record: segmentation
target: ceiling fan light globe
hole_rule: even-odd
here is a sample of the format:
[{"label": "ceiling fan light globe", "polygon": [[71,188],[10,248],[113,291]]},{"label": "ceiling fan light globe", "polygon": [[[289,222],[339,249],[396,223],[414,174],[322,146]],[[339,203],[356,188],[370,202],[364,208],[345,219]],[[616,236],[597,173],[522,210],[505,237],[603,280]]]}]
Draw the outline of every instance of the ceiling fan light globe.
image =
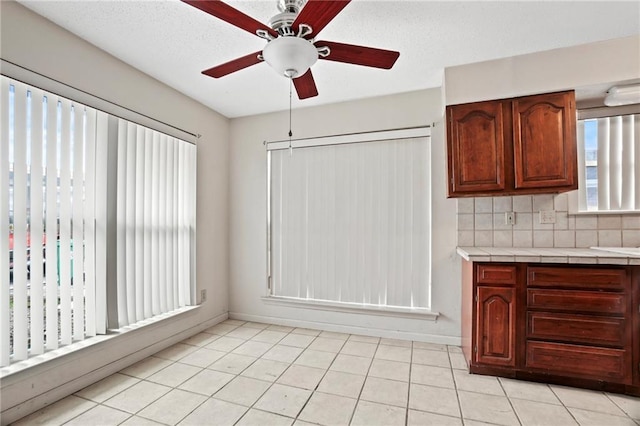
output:
[{"label": "ceiling fan light globe", "polygon": [[[267,44],[263,50],[262,55],[264,59],[278,74],[286,77],[293,78],[304,75],[307,71],[318,59],[318,55],[316,47],[307,40],[302,38],[294,37],[278,37]],[[295,72],[295,76],[291,77],[292,72]]]}]

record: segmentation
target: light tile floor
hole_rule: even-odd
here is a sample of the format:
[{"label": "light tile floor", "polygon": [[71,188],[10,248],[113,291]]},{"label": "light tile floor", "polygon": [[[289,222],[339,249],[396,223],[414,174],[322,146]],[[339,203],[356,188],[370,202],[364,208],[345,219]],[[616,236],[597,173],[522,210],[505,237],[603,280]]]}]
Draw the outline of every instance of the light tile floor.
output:
[{"label": "light tile floor", "polygon": [[231,320],[227,320],[133,365],[46,408],[20,420],[15,424],[94,425],[251,425],[264,426],[321,424],[326,425],[521,425],[640,425],[640,399],[607,393],[468,374],[461,351],[458,347],[345,334]]}]

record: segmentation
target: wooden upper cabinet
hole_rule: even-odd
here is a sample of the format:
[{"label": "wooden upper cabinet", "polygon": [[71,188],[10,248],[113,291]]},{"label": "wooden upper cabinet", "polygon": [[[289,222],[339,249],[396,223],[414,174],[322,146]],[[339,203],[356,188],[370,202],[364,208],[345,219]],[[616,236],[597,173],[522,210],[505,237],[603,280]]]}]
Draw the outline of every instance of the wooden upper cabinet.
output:
[{"label": "wooden upper cabinet", "polygon": [[449,119],[449,169],[453,177],[449,182],[450,193],[458,193],[484,191],[499,191],[505,189],[504,150],[504,121],[502,104],[498,102],[481,102],[448,109]]},{"label": "wooden upper cabinet", "polygon": [[576,119],[575,104],[573,92],[561,93],[526,97],[514,99],[512,105],[514,145],[514,162],[515,188],[545,188],[564,187],[577,188],[576,147]]},{"label": "wooden upper cabinet", "polygon": [[449,183],[449,197],[462,197],[466,196],[553,193],[577,189],[576,121],[575,96],[573,91],[458,105],[447,106],[447,136]]}]

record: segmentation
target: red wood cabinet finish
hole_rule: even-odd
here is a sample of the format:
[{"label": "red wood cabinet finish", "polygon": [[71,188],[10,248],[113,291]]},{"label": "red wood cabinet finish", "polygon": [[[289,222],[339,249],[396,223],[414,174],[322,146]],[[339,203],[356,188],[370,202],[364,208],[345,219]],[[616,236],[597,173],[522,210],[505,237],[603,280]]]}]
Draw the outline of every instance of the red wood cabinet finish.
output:
[{"label": "red wood cabinet finish", "polygon": [[515,181],[515,188],[537,188],[570,187],[577,181],[576,156],[576,117],[573,105],[574,101],[572,94],[566,92],[513,99],[513,110],[514,159]]},{"label": "red wood cabinet finish", "polygon": [[568,310],[574,312],[610,314],[624,314],[627,309],[627,299],[624,294],[616,293],[605,293],[594,291],[573,291],[554,289],[527,289],[527,306],[530,308],[537,308],[549,310]]},{"label": "red wood cabinet finish", "polygon": [[449,197],[547,193],[567,191],[577,189],[576,116],[574,91],[563,92],[516,98],[447,106],[447,138],[449,181]]},{"label": "red wood cabinet finish", "polygon": [[528,341],[526,348],[526,367],[536,371],[603,381],[608,380],[623,384],[631,384],[630,365],[628,354],[624,350],[589,346],[572,345],[546,342]]},{"label": "red wood cabinet finish", "polygon": [[591,388],[640,396],[640,266],[572,265],[553,265],[518,263],[478,263],[466,262],[463,276],[463,294],[466,299],[473,294],[473,303],[463,302],[463,336],[470,336],[470,342],[464,338],[463,351],[472,373],[487,374]]},{"label": "red wood cabinet finish", "polygon": [[480,264],[477,268],[477,280],[478,284],[508,284],[515,285],[516,281],[516,268],[512,266],[508,266],[491,264]]},{"label": "red wood cabinet finish", "polygon": [[448,110],[450,143],[449,149],[450,193],[456,193],[498,191],[505,190],[505,152],[503,106],[502,102],[482,102],[463,105]]},{"label": "red wood cabinet finish", "polygon": [[515,288],[481,286],[477,288],[477,299],[476,358],[477,362],[486,364],[515,366]]},{"label": "red wood cabinet finish", "polygon": [[616,318],[560,313],[538,312],[527,312],[527,338],[554,341],[562,341],[580,344],[590,344],[604,346],[624,347],[626,341],[624,318]]}]

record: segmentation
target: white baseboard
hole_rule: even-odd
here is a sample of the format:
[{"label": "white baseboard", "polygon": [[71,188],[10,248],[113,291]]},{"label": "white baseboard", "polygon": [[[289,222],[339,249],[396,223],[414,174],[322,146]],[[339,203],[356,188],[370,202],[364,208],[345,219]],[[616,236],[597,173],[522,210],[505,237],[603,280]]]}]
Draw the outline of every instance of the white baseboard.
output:
[{"label": "white baseboard", "polygon": [[[19,403],[9,407],[4,407],[0,417],[0,424],[4,426],[43,408],[139,361],[153,354],[200,332],[228,318],[228,313],[223,313],[211,319],[188,328],[174,331],[168,325],[152,331],[148,331],[145,336],[145,329],[140,329],[135,333],[125,333],[119,336],[115,336],[111,341],[103,343],[124,347],[117,356],[104,357],[91,353],[80,356],[79,363],[92,362],[92,369],[79,375],[73,375],[73,370],[68,374],[64,374],[55,387],[35,395],[26,395],[29,391],[29,383],[43,381],[37,376],[50,374],[46,371],[33,374],[25,370],[25,379],[11,377],[11,384],[3,383],[2,390],[3,398],[10,393],[21,392],[25,399]],[[168,332],[163,337],[157,335],[163,331]],[[130,339],[136,340],[137,344],[131,345]],[[96,349],[94,351],[106,352],[107,351]]]},{"label": "white baseboard", "polygon": [[461,337],[457,336],[436,335],[432,334],[409,332],[376,328],[361,327],[327,322],[307,321],[295,319],[277,317],[247,314],[236,312],[229,312],[229,318],[246,321],[259,322],[294,327],[317,329],[329,331],[378,337],[409,340],[457,346],[461,346]]}]

